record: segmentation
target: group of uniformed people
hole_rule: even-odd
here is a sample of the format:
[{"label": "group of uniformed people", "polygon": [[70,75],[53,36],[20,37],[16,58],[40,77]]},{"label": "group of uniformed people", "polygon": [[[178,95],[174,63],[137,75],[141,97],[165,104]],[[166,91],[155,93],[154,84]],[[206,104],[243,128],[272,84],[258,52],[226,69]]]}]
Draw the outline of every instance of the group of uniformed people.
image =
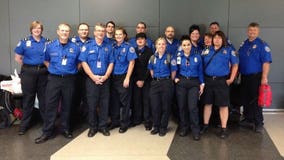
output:
[{"label": "group of uniformed people", "polygon": [[[34,140],[37,144],[45,142],[55,135],[55,123],[58,113],[60,113],[60,132],[66,138],[73,138],[70,126],[70,121],[73,115],[71,111],[80,112],[78,109],[81,105],[87,114],[89,127],[88,137],[93,137],[98,131],[106,136],[110,135],[109,130],[119,127],[119,133],[124,133],[131,127],[144,123],[145,128],[153,135],[166,136],[172,106],[177,105],[179,124],[179,136],[186,136],[191,129],[193,140],[199,140],[201,135],[208,131],[210,117],[212,110],[212,105],[219,107],[221,129],[218,137],[224,138],[228,137],[227,124],[230,104],[229,87],[233,82],[237,74],[238,70],[242,76],[242,83],[241,87],[244,94],[244,120],[239,123],[243,126],[254,124],[256,132],[261,132],[263,128],[262,108],[257,105],[258,86],[268,83],[267,77],[269,72],[269,67],[272,60],[269,46],[258,37],[260,28],[256,22],[248,25],[248,38],[240,47],[238,54],[223,32],[219,30],[219,25],[216,21],[210,24],[210,33],[206,33],[201,39],[199,25],[192,25],[189,30],[189,35],[183,35],[180,40],[174,38],[174,26],[168,26],[165,30],[165,36],[157,39],[154,43],[146,34],[146,25],[143,21],[138,23],[136,29],[137,35],[128,41],[127,32],[123,27],[116,27],[114,21],[110,21],[105,24],[97,23],[94,27],[94,38],[89,38],[89,26],[86,22],[78,25],[78,36],[70,38],[71,27],[67,24],[61,23],[57,29],[58,38],[52,41],[42,37],[43,25],[38,21],[33,21],[30,27],[31,35],[20,41],[15,49],[15,59],[21,66],[21,80],[23,92],[23,117],[18,134],[23,135],[29,128],[35,98],[37,94],[40,111],[43,121],[42,135]],[[200,122],[200,106],[203,110],[203,122]]]}]

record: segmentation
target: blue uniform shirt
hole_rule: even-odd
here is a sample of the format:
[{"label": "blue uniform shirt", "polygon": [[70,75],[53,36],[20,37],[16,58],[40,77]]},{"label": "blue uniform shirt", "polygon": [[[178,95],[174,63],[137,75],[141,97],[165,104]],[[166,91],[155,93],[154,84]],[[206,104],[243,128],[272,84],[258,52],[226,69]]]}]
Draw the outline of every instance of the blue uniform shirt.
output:
[{"label": "blue uniform shirt", "polygon": [[[154,53],[155,51],[155,49],[153,41],[151,39],[147,38],[146,41],[146,46],[148,46]],[[138,47],[136,41],[136,37],[134,37],[132,38],[128,41],[134,48],[137,48]]]},{"label": "blue uniform shirt", "polygon": [[45,61],[51,62],[49,64],[49,65],[48,69],[49,73],[59,75],[65,75],[76,74],[77,72],[78,57],[80,53],[80,49],[78,45],[74,43],[70,40],[63,46],[59,41],[58,39],[57,39],[46,45],[45,56]]},{"label": "blue uniform shirt", "polygon": [[257,73],[262,72],[262,67],[263,63],[269,62],[270,64],[272,61],[272,60],[270,48],[266,43],[259,38],[256,38],[255,40],[251,42],[248,40],[244,41],[241,45],[239,49],[239,56],[240,60],[239,69],[241,74],[245,75]]},{"label": "blue uniform shirt", "polygon": [[74,36],[71,40],[72,42],[77,44],[80,48],[85,44],[86,44],[94,40],[93,38],[87,37],[87,40],[84,42],[82,42],[80,38],[78,37],[80,36]]},{"label": "blue uniform shirt", "polygon": [[128,69],[129,61],[134,60],[137,58],[134,47],[132,47],[129,43],[125,42],[123,42],[120,46],[114,45],[113,50],[114,61],[114,65],[113,74],[115,75],[119,75],[126,74]]},{"label": "blue uniform shirt", "polygon": [[192,45],[191,51],[192,50],[194,54],[201,54],[202,52],[202,45],[198,44],[197,46]]},{"label": "blue uniform shirt", "polygon": [[179,48],[180,44],[179,40],[175,39],[174,38],[171,44],[166,38],[167,43],[166,50],[166,52],[172,54],[170,55],[175,55],[177,52]]},{"label": "blue uniform shirt", "polygon": [[82,47],[80,57],[79,55],[79,60],[82,62],[86,62],[89,66],[93,74],[102,76],[105,75],[105,74],[110,63],[114,63],[114,60],[113,53],[111,45],[109,45],[105,42],[104,42],[100,45],[97,44],[96,41],[93,41],[87,44]]},{"label": "blue uniform shirt", "polygon": [[181,75],[187,77],[198,77],[200,82],[200,83],[204,83],[203,68],[202,58],[201,58],[200,54],[194,54],[194,51],[191,50],[191,52],[189,56],[188,57],[186,56],[185,55],[183,51],[178,52],[177,55],[176,60],[178,68],[178,72],[177,75]]},{"label": "blue uniform shirt", "polygon": [[165,53],[160,59],[158,53],[155,53],[150,59],[148,64],[148,68],[149,70],[153,70],[153,76],[154,78],[169,77],[173,71],[177,71],[177,67],[176,58],[175,60],[174,56],[170,56],[170,59],[168,59],[168,54],[171,54],[169,53]]},{"label": "blue uniform shirt", "polygon": [[[227,47],[222,47],[218,50],[217,51],[218,52],[207,67],[203,69],[205,69],[205,75],[212,76],[225,76],[229,75],[230,71],[230,65],[238,64],[239,62],[238,56],[237,56],[235,51],[230,47],[229,46]],[[208,62],[209,61],[216,51],[215,51],[214,46],[209,47],[211,48],[207,48],[203,50],[201,55],[202,55],[204,67]]]},{"label": "blue uniform shirt", "polygon": [[14,50],[15,53],[23,56],[23,62],[24,64],[33,65],[38,65],[43,64],[44,60],[44,50],[45,46],[48,41],[46,38],[42,37],[41,38],[39,42],[38,42],[31,36],[19,41],[16,48]]},{"label": "blue uniform shirt", "polygon": [[115,44],[115,39],[113,38],[109,38],[105,36],[104,39],[104,41],[108,44],[112,46]]}]

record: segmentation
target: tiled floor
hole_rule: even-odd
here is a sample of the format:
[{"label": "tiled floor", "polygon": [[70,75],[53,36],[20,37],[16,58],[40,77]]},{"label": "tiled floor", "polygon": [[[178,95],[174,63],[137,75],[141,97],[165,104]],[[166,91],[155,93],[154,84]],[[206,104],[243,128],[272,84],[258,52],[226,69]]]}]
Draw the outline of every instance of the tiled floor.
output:
[{"label": "tiled floor", "polygon": [[[225,159],[234,159],[239,160],[247,159],[251,160],[256,159],[260,160],[265,159],[272,159],[277,160],[283,159],[284,151],[284,113],[270,114],[265,114],[265,124],[266,132],[262,135],[256,134],[250,130],[244,129],[238,127],[230,129],[230,135],[228,139],[224,140],[215,137],[215,133],[216,129],[212,128],[208,134],[204,136],[199,142],[192,141],[191,136],[181,138],[174,134],[176,125],[171,123],[170,130],[166,137],[153,136],[141,126],[129,129],[125,134],[119,134],[117,130],[113,130],[110,137],[104,137],[99,133],[92,138],[87,138],[87,129],[86,125],[82,125],[73,133],[78,136],[72,140],[67,140],[59,135],[55,138],[39,145],[34,144],[34,139],[41,134],[41,129],[39,125],[33,127],[26,135],[22,136],[17,135],[18,126],[14,126],[10,128],[0,130],[0,160],[47,160],[51,158],[53,160],[65,159],[72,160],[93,159],[97,160],[120,159],[128,160],[132,159],[151,160],[176,159],[180,160],[185,159],[192,159],[196,160],[201,159]],[[189,152],[192,156],[188,156]]]}]

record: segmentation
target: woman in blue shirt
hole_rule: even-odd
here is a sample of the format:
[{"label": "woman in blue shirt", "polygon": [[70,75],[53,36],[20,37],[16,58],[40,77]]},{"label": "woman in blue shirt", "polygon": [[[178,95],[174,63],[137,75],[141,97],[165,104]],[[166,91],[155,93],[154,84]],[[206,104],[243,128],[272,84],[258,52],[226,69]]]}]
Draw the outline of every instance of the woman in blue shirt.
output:
[{"label": "woman in blue shirt", "polygon": [[[192,131],[194,141],[200,139],[199,133],[200,129],[199,124],[199,117],[198,102],[199,96],[203,93],[204,85],[202,60],[200,54],[195,54],[191,44],[190,37],[184,34],[181,39],[181,46],[182,50],[177,53],[177,58],[176,58],[178,69],[177,75],[175,79],[176,87],[176,91],[177,101],[179,109],[180,119],[180,131],[179,135],[183,137],[187,135],[190,126]],[[186,121],[190,118],[190,121]],[[188,112],[190,113],[185,113]]]}]

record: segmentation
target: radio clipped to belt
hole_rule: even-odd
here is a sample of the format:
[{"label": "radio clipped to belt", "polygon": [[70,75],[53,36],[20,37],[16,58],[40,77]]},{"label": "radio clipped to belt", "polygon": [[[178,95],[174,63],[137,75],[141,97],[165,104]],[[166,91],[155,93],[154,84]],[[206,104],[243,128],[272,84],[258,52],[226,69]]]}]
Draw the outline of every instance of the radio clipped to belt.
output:
[{"label": "radio clipped to belt", "polygon": [[259,91],[258,104],[260,107],[267,108],[271,106],[272,100],[272,93],[271,86],[267,84],[263,84],[259,87]]}]

